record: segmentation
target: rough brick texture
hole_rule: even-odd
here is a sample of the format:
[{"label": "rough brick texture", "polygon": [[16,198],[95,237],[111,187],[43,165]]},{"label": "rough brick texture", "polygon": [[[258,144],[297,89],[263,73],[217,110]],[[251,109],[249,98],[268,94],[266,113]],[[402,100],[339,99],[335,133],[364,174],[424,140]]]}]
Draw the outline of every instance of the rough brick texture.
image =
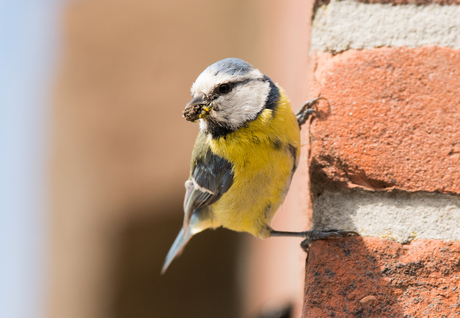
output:
[{"label": "rough brick texture", "polygon": [[457,32],[460,28],[458,17],[459,0],[372,0],[340,1],[318,0],[315,4],[315,15],[312,21],[312,58],[310,95],[327,97],[328,102],[321,102],[310,129],[311,155],[309,163],[310,185],[314,200],[313,223],[316,229],[341,228],[360,232],[362,237],[313,242],[307,261],[303,317],[460,317],[460,247],[458,225],[459,220],[460,164],[460,52]]},{"label": "rough brick texture", "polygon": [[318,241],[312,244],[307,262],[306,285],[303,317],[407,317],[460,317],[460,243],[451,241],[421,240],[413,242],[409,245],[402,245],[389,239],[373,238],[350,238],[340,240]]},{"label": "rough brick texture", "polygon": [[424,47],[416,49],[398,48],[385,48],[357,51],[348,51],[336,56],[326,53],[315,53],[312,96],[322,95],[328,98],[330,105],[323,103],[319,106],[320,114],[313,122],[311,130],[312,137],[311,182],[313,192],[320,193],[326,189],[333,190],[358,187],[373,190],[385,190],[424,191],[459,194],[460,190],[460,79],[460,51],[437,47]]}]

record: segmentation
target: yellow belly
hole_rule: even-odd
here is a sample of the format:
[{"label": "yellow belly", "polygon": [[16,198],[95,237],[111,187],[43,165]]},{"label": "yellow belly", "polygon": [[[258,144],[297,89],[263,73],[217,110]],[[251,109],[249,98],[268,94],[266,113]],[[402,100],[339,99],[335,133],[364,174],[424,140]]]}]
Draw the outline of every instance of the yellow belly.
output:
[{"label": "yellow belly", "polygon": [[231,187],[217,202],[212,205],[213,218],[223,226],[232,230],[249,232],[257,237],[266,238],[270,235],[270,223],[272,218],[279,206],[283,201],[289,187],[294,167],[300,154],[300,133],[296,118],[290,107],[289,101],[280,88],[281,97],[274,115],[272,110],[267,109],[262,112],[256,120],[232,133],[218,139],[207,139],[214,153],[230,161],[233,165],[234,180]]}]

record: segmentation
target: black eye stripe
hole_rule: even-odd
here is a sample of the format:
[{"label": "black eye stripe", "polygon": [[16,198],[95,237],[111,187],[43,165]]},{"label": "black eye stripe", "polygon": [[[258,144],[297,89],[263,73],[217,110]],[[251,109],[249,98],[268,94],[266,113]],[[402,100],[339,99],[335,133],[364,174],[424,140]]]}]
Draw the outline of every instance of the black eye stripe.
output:
[{"label": "black eye stripe", "polygon": [[225,95],[219,91],[219,87],[223,84],[228,84],[231,86],[231,90],[232,90],[241,85],[247,84],[248,83],[252,81],[260,81],[265,82],[268,80],[264,78],[256,78],[254,79],[246,79],[238,81],[233,81],[225,83],[221,83],[215,87],[209,99],[211,101],[217,98],[222,95]]}]

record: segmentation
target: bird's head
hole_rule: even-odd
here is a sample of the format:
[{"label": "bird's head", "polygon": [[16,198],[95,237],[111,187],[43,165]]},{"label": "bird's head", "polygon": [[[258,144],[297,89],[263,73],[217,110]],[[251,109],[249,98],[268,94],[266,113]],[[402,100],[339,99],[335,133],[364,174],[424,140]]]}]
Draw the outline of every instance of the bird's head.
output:
[{"label": "bird's head", "polygon": [[266,76],[257,69],[253,68],[250,64],[240,59],[234,58],[227,58],[211,65],[202,72],[196,80],[191,89],[193,98],[187,105],[184,111],[184,117],[190,121],[200,120],[200,129],[215,135],[224,135],[229,132],[234,131],[243,126],[249,121],[254,120],[269,104],[277,101],[279,93],[275,84]]}]

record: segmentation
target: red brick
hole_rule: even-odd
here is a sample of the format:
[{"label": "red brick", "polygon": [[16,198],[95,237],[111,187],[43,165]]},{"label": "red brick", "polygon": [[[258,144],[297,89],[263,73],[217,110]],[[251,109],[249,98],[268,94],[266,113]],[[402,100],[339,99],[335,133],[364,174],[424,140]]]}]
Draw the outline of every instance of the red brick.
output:
[{"label": "red brick", "polygon": [[435,191],[443,193],[460,193],[460,119],[460,51],[446,48],[433,47],[413,48],[385,48],[357,51],[348,51],[335,56],[327,53],[317,53],[314,57],[312,96],[324,96],[330,101],[330,107],[323,101],[319,107],[320,113],[311,127],[312,153],[310,168],[312,190],[317,193],[329,189],[360,187],[375,190]]},{"label": "red brick", "polygon": [[460,317],[460,243],[451,241],[421,240],[415,241],[408,245],[403,245],[388,239],[359,237],[345,239],[314,242],[311,247],[307,265],[303,318],[322,317]]}]

